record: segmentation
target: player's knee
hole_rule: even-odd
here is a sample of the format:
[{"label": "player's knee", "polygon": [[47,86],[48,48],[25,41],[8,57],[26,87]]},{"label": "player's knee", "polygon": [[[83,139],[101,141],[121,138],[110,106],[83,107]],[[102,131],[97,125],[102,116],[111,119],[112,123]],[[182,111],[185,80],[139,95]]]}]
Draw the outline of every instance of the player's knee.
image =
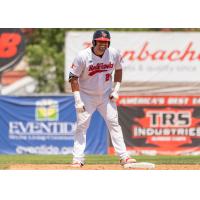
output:
[{"label": "player's knee", "polygon": [[108,118],[107,121],[107,125],[110,127],[114,126],[118,126],[119,125],[118,121],[118,117],[113,117],[115,118]]},{"label": "player's knee", "polygon": [[78,123],[77,126],[77,131],[80,132],[87,129],[89,125],[89,123],[87,122],[81,122],[83,123]]}]

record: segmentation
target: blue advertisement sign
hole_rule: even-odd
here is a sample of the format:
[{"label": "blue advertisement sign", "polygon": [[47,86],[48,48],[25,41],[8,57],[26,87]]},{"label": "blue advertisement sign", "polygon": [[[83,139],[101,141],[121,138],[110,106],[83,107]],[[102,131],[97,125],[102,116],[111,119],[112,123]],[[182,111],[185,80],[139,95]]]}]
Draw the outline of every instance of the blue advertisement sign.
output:
[{"label": "blue advertisement sign", "polygon": [[[71,154],[72,152],[74,140],[74,133],[76,129],[76,115],[73,96],[54,96],[26,97],[2,96],[0,98],[0,154]],[[107,128],[103,119],[98,112],[95,112],[91,120],[90,126],[87,132],[87,143],[85,153],[88,154],[107,154]]]}]

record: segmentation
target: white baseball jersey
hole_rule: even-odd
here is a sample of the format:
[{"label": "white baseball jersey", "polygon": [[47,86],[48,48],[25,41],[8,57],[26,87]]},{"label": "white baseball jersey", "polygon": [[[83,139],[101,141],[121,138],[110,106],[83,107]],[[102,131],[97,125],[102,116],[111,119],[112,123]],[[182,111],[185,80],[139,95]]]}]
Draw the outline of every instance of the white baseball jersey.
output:
[{"label": "white baseball jersey", "polygon": [[114,49],[114,48],[109,47],[111,48],[107,48],[102,57],[97,56],[93,53],[91,48],[88,48],[83,50],[79,52],[77,56],[74,60],[72,66],[71,65],[69,72],[79,77],[79,83],[80,91],[82,91],[87,94],[92,95],[102,95],[106,93],[107,91],[111,89],[112,85],[112,72],[115,70],[124,68],[123,67],[123,60],[121,56],[119,51]]}]

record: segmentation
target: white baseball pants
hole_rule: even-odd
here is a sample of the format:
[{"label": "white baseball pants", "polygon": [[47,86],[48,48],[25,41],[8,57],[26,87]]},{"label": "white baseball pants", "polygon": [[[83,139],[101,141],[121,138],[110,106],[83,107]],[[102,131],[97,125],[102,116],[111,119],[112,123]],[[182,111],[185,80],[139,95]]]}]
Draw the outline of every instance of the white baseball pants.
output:
[{"label": "white baseball pants", "polygon": [[74,138],[73,159],[73,161],[84,162],[84,152],[86,145],[86,133],[89,126],[92,114],[97,110],[98,110],[104,119],[105,121],[111,136],[112,143],[117,154],[121,159],[128,157],[128,155],[124,141],[122,132],[121,127],[118,122],[118,114],[117,107],[115,102],[110,101],[109,96],[110,93],[103,96],[94,96],[88,95],[82,92],[81,93],[81,98],[85,106],[86,111],[82,113],[77,113],[77,127]]}]

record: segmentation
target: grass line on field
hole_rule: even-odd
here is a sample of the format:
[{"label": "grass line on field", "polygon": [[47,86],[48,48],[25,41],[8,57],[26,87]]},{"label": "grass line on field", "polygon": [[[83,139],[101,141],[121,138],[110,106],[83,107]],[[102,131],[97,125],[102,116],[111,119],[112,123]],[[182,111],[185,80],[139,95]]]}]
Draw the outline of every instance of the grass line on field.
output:
[{"label": "grass line on field", "polygon": [[[72,155],[0,155],[0,165],[2,165],[2,168],[7,165],[14,164],[70,164],[72,159]],[[157,164],[200,164],[200,156],[134,156],[138,162],[151,162]],[[86,163],[89,164],[117,164],[119,163],[119,159],[117,156],[109,155],[87,155],[86,158]]]}]

